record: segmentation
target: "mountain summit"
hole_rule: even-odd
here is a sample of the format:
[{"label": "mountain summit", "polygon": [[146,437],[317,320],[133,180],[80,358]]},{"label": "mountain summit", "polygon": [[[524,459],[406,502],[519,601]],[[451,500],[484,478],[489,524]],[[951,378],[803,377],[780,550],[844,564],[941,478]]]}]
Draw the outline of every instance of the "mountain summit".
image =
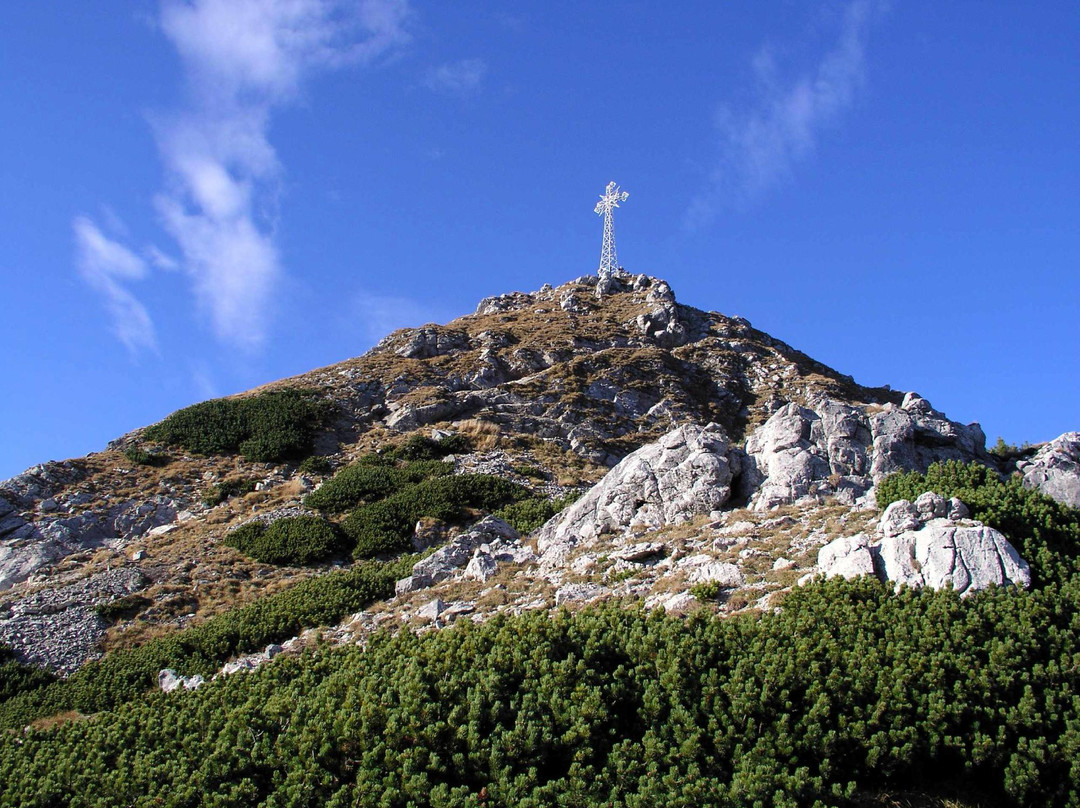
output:
[{"label": "mountain summit", "polygon": [[[276,705],[277,675],[331,676],[335,666],[407,664],[412,653],[384,643],[464,622],[540,643],[538,666],[581,652],[604,671],[616,656],[646,651],[627,638],[601,654],[618,632],[661,631],[663,644],[747,613],[702,646],[701,654],[758,654],[745,667],[784,664],[785,656],[743,649],[743,637],[776,631],[794,655],[839,648],[832,621],[861,621],[870,599],[899,615],[850,636],[874,646],[851,654],[877,658],[894,647],[896,620],[918,622],[920,643],[956,639],[934,610],[952,608],[956,621],[995,608],[1053,609],[1042,596],[1056,586],[1071,586],[1080,533],[1072,508],[1080,504],[1080,433],[1069,433],[1042,447],[987,449],[980,425],[954,423],[919,395],[863,386],[736,318],[681,305],[663,279],[618,272],[481,300],[475,312],[446,324],[396,331],[361,356],[235,396],[196,404],[117,439],[99,454],[36,466],[0,486],[0,727],[41,726],[95,712],[105,716],[66,736],[88,745],[76,756],[97,755],[122,703],[157,726],[149,691],[244,689],[236,674],[267,668],[249,680],[268,691],[250,703]],[[515,685],[467,685],[470,692],[510,698],[553,679],[524,673]],[[631,666],[640,688],[668,687],[651,650]],[[299,712],[273,729],[317,719],[316,735],[332,732],[304,694],[294,694]],[[602,632],[584,645],[539,638],[575,626]],[[334,756],[352,742],[343,738],[317,766],[347,779],[353,769]],[[39,776],[17,763],[14,790],[37,793]],[[504,663],[479,655],[471,674],[500,677]],[[122,772],[152,792],[163,781],[135,767]],[[768,681],[822,668],[819,660],[768,674]],[[380,693],[411,681],[380,673],[370,680]],[[281,746],[277,773],[306,770]],[[254,794],[271,794],[277,774],[258,776]],[[394,777],[398,764],[384,761],[364,775]],[[784,793],[823,794],[813,777]],[[542,623],[529,616],[564,610],[582,614]],[[177,693],[168,704],[188,722],[186,697]],[[37,747],[0,747],[0,755],[33,756]],[[842,680],[836,699],[870,685]],[[168,776],[184,779],[187,765],[203,766],[201,752]],[[615,688],[621,663],[596,680]],[[37,766],[54,759],[46,732]],[[676,620],[690,613],[716,616],[714,623]],[[907,709],[891,697],[870,712]],[[490,636],[452,631],[446,643]],[[380,648],[351,661],[348,646]],[[644,717],[648,701],[618,709]],[[1060,610],[1027,621],[1071,619]],[[366,696],[356,715],[375,715]],[[693,671],[676,653],[673,671]],[[955,649],[935,661],[968,659]],[[409,720],[437,709],[425,701]],[[453,715],[418,730],[457,723]],[[704,755],[702,766],[729,759]],[[978,595],[968,612],[958,601]]]}]

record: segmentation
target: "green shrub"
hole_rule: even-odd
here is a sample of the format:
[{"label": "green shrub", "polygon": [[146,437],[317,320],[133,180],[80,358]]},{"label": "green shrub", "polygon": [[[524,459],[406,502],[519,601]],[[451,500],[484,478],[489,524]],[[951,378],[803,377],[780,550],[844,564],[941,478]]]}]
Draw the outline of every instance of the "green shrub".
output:
[{"label": "green shrub", "polygon": [[260,521],[251,522],[229,533],[223,543],[260,562],[271,564],[301,566],[324,560],[341,549],[341,540],[334,526],[320,517],[303,515],[279,519],[268,525]]},{"label": "green shrub", "polygon": [[329,473],[332,469],[332,464],[329,458],[316,455],[310,455],[299,464],[298,469],[302,474],[323,475]]},{"label": "green shrub", "polygon": [[421,460],[437,460],[452,454],[466,453],[471,451],[471,442],[467,436],[459,433],[436,439],[425,436],[418,433],[413,433],[402,446],[387,452],[386,456],[396,460],[414,461]]},{"label": "green shrub", "polygon": [[417,557],[408,556],[388,564],[367,562],[349,569],[310,578],[282,592],[269,595],[249,605],[209,619],[200,624],[148,642],[140,647],[111,652],[101,659],[89,662],[68,678],[24,690],[0,704],[0,727],[20,728],[36,718],[73,710],[88,714],[113,709],[156,688],[158,671],[170,667],[185,675],[212,675],[224,661],[237,654],[249,652],[298,634],[305,628],[332,624],[378,600],[393,596],[395,581],[407,574]]},{"label": "green shrub", "polygon": [[489,475],[456,475],[429,479],[407,487],[384,499],[361,507],[351,513],[342,524],[342,528],[354,544],[353,555],[357,558],[368,558],[383,554],[397,552],[407,547],[416,523],[421,517],[429,517],[452,523],[460,521],[466,508],[490,512],[506,504],[528,497],[527,489],[510,481]]},{"label": "green shrub", "polygon": [[13,651],[5,646],[0,645],[0,703],[23,692],[30,691],[48,684],[56,679],[53,674],[38,667],[17,662]]},{"label": "green shrub", "polygon": [[555,500],[549,500],[544,497],[532,497],[507,505],[495,512],[495,515],[503,519],[513,526],[518,532],[524,535],[537,529],[556,514],[578,499],[578,494],[569,494]]},{"label": "green shrub", "polygon": [[[1080,802],[1080,676],[1076,669],[1079,594],[1074,581],[1053,600],[1040,593],[996,589],[962,600],[953,591],[910,590],[898,595],[874,580],[815,582],[792,592],[780,613],[756,618],[671,617],[609,606],[553,616],[541,611],[424,634],[375,635],[361,648],[348,646],[282,659],[244,676],[224,677],[191,694],[165,694],[47,732],[17,733],[0,739],[0,805],[103,805],[434,806],[438,808],[597,806],[686,808],[755,806],[956,805],[1075,806]],[[965,796],[958,802],[941,800],[949,785]]]},{"label": "green shrub", "polygon": [[262,393],[238,399],[217,399],[204,402],[180,410],[145,431],[144,438],[199,454],[210,455],[240,453],[248,460],[255,462],[275,462],[308,454],[316,431],[326,416],[328,405],[312,391],[293,388]]},{"label": "green shrub", "polygon": [[209,507],[213,507],[233,497],[253,492],[257,482],[255,478],[239,477],[222,481],[212,485],[203,493],[202,501]]},{"label": "green shrub", "polygon": [[142,610],[153,604],[153,600],[140,594],[131,594],[97,606],[93,609],[102,619],[109,623],[113,623],[121,619],[129,619]]},{"label": "green shrub", "polygon": [[710,581],[697,584],[690,588],[689,593],[703,603],[714,602],[718,599],[722,590],[721,584],[716,581]]},{"label": "green shrub", "polygon": [[523,476],[531,478],[539,481],[543,481],[547,479],[547,474],[540,468],[531,464],[517,464],[512,467],[514,472]]},{"label": "green shrub", "polygon": [[416,461],[396,467],[388,460],[376,457],[372,459],[364,458],[340,471],[336,475],[306,497],[303,503],[308,507],[331,512],[344,512],[363,502],[373,502],[384,498],[406,486],[417,483],[434,476],[445,476],[453,473],[452,465],[438,461]]},{"label": "green shrub", "polygon": [[169,455],[163,452],[152,452],[144,449],[136,445],[131,445],[124,449],[123,454],[129,461],[138,465],[153,467],[161,467],[167,465],[172,459]]}]

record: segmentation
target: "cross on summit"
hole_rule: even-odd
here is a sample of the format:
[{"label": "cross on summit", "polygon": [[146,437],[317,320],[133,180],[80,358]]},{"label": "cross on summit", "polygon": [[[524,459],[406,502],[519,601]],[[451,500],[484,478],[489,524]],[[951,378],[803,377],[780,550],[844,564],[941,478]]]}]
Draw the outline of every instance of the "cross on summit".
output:
[{"label": "cross on summit", "polygon": [[604,217],[603,236],[601,257],[598,272],[601,278],[610,277],[619,267],[616,254],[613,215],[613,209],[619,207],[619,203],[627,200],[628,193],[621,190],[615,182],[611,180],[606,187],[605,193],[600,196],[600,200],[594,208],[594,212]]}]

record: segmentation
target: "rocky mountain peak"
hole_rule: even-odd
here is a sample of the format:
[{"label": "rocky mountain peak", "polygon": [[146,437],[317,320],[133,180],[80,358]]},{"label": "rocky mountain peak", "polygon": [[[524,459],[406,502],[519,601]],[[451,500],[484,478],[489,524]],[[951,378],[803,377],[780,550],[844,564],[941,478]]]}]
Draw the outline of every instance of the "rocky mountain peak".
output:
[{"label": "rocky mountain peak", "polygon": [[[535,565],[517,577],[514,596],[488,593],[488,600],[515,611],[553,603],[583,602],[615,592],[607,576],[649,572],[617,591],[677,610],[686,606],[690,585],[749,586],[757,602],[804,573],[824,538],[814,519],[864,526],[876,483],[895,470],[925,470],[940,459],[996,465],[979,425],[954,423],[918,394],[864,386],[757,329],[744,319],[680,304],[667,281],[621,272],[482,299],[474,312],[449,322],[395,331],[361,356],[233,397],[226,404],[318,401],[319,423],[304,426],[310,463],[296,453],[264,457],[244,443],[196,451],[170,444],[155,427],[133,431],[85,458],[37,466],[0,485],[0,592],[0,643],[58,671],[71,671],[104,648],[125,647],[240,605],[327,569],[257,562],[224,542],[231,532],[253,522],[268,526],[283,519],[318,519],[306,496],[338,472],[411,442],[463,438],[442,472],[491,475],[524,486],[535,499],[578,500],[532,537],[506,531],[500,522],[476,526],[417,523],[413,547],[448,542],[399,585],[398,600],[373,626],[433,595],[455,615],[473,608],[459,591],[462,581],[488,582],[506,564]],[[1075,433],[1026,456],[1018,465],[1031,486],[1070,497],[1078,489]],[[767,564],[754,542],[778,531],[785,533]],[[795,534],[775,511],[788,505],[804,509]],[[328,514],[336,530],[342,514]]]}]

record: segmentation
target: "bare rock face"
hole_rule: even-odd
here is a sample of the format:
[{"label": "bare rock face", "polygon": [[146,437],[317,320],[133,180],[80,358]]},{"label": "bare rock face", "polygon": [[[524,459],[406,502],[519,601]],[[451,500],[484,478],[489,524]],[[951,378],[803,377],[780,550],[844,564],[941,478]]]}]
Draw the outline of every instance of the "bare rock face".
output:
[{"label": "bare rock face", "polygon": [[14,650],[20,660],[66,674],[75,670],[87,661],[100,655],[99,643],[108,627],[92,607],[143,590],[150,582],[135,568],[118,568],[102,572],[63,587],[43,590],[8,604],[0,615],[0,642]]},{"label": "bare rock face", "polygon": [[978,522],[965,525],[952,523],[947,520],[935,520],[921,529],[882,539],[878,552],[885,580],[914,587],[927,586],[938,590],[949,585],[963,596],[991,586],[1016,585],[1030,587],[1031,579],[1029,566],[1000,532]]},{"label": "bare rock face", "polygon": [[[155,528],[175,522],[181,509],[180,504],[166,496],[156,495],[143,500],[131,500],[102,508],[69,514],[69,501],[62,495],[51,495],[46,498],[56,504],[36,520],[32,511],[19,512],[5,500],[0,499],[0,592],[25,580],[37,570],[73,553],[101,546],[113,540],[120,542],[145,535]],[[38,503],[30,493],[24,492],[15,499],[31,508]],[[8,487],[15,481],[27,476],[28,472],[2,484]]]},{"label": "bare rock face", "polygon": [[850,579],[864,575],[873,575],[875,571],[874,564],[874,555],[871,549],[870,538],[865,534],[838,538],[820,549],[818,559],[818,568],[828,577],[839,576]]},{"label": "bare rock face", "polygon": [[1080,508],[1080,432],[1069,432],[1063,434],[1041,448],[1031,460],[1018,463],[1017,468],[1022,474],[1025,487],[1038,490],[1064,504],[1074,508]]},{"label": "bare rock face", "polygon": [[915,393],[908,393],[900,407],[888,404],[871,414],[851,405],[827,399],[806,408],[790,402],[775,413],[749,437],[745,448],[753,463],[744,476],[743,495],[751,496],[753,508],[764,511],[782,504],[831,495],[850,505],[887,474],[901,470],[926,470],[932,463],[952,459],[965,461],[985,458],[985,437],[979,424],[961,425],[948,419]]},{"label": "bare rock face", "polygon": [[923,494],[915,503],[902,500],[891,504],[880,519],[878,542],[863,534],[836,539],[820,549],[817,569],[827,577],[838,575],[848,579],[869,573],[900,586],[942,588],[950,586],[963,596],[993,586],[1017,585],[1027,588],[1031,582],[1029,566],[1000,532],[981,523],[960,517],[967,510],[935,494]]},{"label": "bare rock face", "polygon": [[413,566],[412,574],[396,583],[395,592],[399,595],[421,590],[461,573],[467,573],[469,577],[485,580],[493,575],[499,561],[512,561],[516,563],[526,563],[533,558],[532,552],[522,545],[517,531],[503,520],[493,516],[489,516],[478,522],[469,530],[455,538]]},{"label": "bare rock face", "polygon": [[537,535],[537,550],[542,554],[558,546],[591,540],[606,534],[620,534],[639,528],[652,529],[685,521],[721,508],[731,496],[733,480],[741,470],[741,452],[732,449],[723,430],[715,425],[705,426],[685,425],[628,455],[583,497],[541,527]]}]

